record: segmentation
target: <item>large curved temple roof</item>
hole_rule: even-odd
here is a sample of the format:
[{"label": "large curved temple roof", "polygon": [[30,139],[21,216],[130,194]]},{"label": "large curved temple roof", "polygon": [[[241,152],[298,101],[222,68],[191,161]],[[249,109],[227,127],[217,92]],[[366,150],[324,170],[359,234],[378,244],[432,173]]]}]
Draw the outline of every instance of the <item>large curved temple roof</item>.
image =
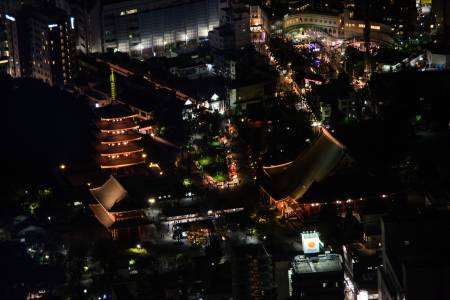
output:
[{"label": "large curved temple roof", "polygon": [[103,184],[103,185],[97,188],[90,189],[90,192],[95,199],[108,211],[113,207],[115,203],[119,202],[127,196],[127,192],[119,182],[112,176]]},{"label": "large curved temple roof", "polygon": [[319,134],[314,140],[303,152],[299,154],[293,162],[263,168],[268,180],[262,187],[270,196],[276,200],[282,200],[288,198],[295,200],[300,199],[313,183],[320,181],[330,174],[340,163],[346,155],[344,146],[331,135],[325,128],[321,128]]}]

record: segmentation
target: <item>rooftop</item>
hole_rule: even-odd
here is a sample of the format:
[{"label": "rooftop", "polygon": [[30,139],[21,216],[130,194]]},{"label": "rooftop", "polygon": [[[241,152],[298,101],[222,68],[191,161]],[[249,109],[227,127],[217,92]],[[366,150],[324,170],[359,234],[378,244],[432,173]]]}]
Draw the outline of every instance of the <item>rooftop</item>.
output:
[{"label": "rooftop", "polygon": [[273,198],[280,200],[289,197],[296,200],[303,196],[313,183],[321,181],[337,168],[346,155],[344,146],[338,141],[325,129],[321,128],[315,140],[301,153],[297,157],[293,162],[272,166],[268,166],[264,167],[264,172],[267,176],[267,180],[263,187]]},{"label": "rooftop", "polygon": [[310,257],[306,257],[302,255],[295,256],[293,263],[292,262],[294,272],[298,274],[314,273],[333,272],[342,271],[342,257],[338,254],[333,254],[329,253],[327,254],[323,254],[316,256]]}]

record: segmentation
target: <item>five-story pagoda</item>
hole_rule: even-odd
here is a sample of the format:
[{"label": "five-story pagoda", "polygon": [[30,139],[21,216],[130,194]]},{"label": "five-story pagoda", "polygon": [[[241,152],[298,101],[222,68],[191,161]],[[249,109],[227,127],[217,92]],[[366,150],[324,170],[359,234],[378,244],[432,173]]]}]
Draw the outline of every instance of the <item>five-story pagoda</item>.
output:
[{"label": "five-story pagoda", "polygon": [[95,135],[97,140],[96,147],[98,154],[97,161],[102,169],[116,169],[135,165],[145,163],[146,154],[144,153],[143,148],[139,143],[141,137],[137,131],[139,126],[136,122],[137,115],[129,110],[125,105],[114,103],[109,105],[96,109],[97,118],[94,122],[96,127]]}]

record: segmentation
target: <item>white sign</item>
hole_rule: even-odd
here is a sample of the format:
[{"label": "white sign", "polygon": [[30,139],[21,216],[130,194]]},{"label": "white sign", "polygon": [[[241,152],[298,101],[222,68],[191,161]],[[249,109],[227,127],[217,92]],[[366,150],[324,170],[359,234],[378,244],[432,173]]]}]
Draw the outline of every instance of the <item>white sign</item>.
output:
[{"label": "white sign", "polygon": [[319,253],[320,251],[320,240],[318,235],[315,231],[311,233],[302,233],[302,242],[303,252],[306,254]]}]

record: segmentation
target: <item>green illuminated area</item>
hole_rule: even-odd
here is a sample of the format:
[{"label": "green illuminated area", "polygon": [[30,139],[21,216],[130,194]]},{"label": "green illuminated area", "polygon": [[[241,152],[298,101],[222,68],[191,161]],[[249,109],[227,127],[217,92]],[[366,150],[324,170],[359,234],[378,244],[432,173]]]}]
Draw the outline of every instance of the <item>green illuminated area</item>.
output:
[{"label": "green illuminated area", "polygon": [[214,180],[221,182],[225,181],[226,179],[227,181],[227,176],[223,175],[225,174],[220,173],[218,174],[217,174],[214,176],[212,176]]},{"label": "green illuminated area", "polygon": [[136,255],[141,256],[147,256],[149,254],[147,250],[145,248],[141,248],[135,247],[137,248],[129,248],[127,251],[128,254]]},{"label": "green illuminated area", "polygon": [[206,167],[206,166],[210,165],[212,160],[211,157],[203,157],[199,159],[198,162],[202,167]]}]

